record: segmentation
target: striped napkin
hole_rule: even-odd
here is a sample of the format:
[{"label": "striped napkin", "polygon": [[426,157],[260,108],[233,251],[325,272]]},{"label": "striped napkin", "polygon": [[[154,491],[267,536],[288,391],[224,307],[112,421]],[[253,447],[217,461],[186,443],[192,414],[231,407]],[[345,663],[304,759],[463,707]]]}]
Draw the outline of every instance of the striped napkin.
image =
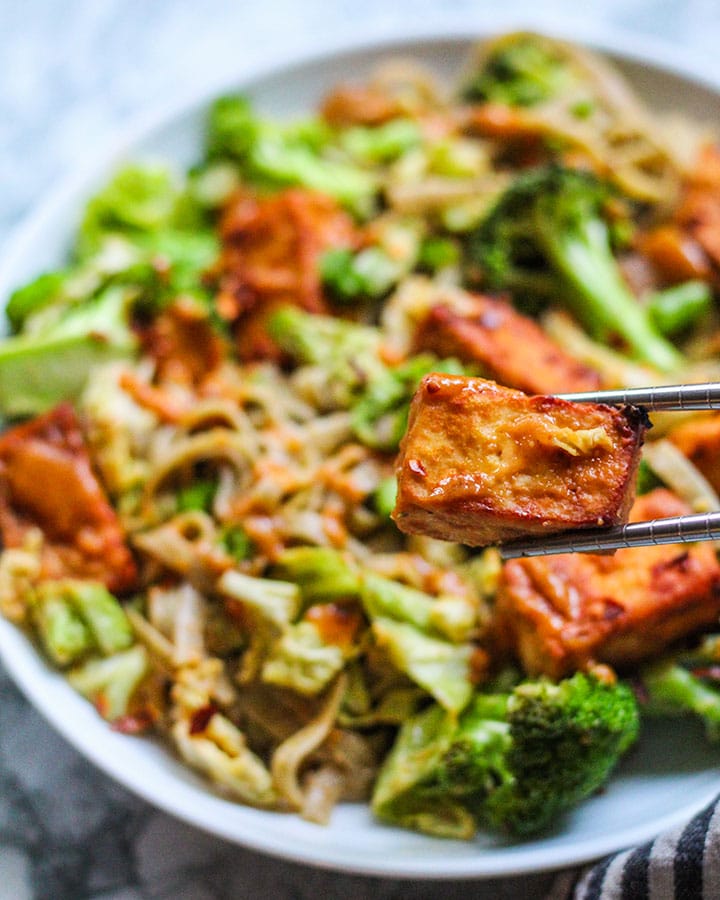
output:
[{"label": "striped napkin", "polygon": [[577,874],[563,873],[557,880],[546,900],[720,900],[720,796],[691,820],[666,832],[647,844],[616,854]]}]

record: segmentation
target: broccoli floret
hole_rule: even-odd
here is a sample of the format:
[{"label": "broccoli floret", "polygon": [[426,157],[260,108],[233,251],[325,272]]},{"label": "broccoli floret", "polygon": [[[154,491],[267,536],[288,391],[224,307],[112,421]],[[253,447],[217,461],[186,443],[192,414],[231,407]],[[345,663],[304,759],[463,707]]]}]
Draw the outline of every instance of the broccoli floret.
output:
[{"label": "broccoli floret", "polygon": [[708,635],[696,650],[677,652],[643,667],[639,675],[638,692],[641,703],[641,712],[650,716],[667,717],[694,715],[703,723],[708,739],[712,741],[720,741],[720,638]]},{"label": "broccoli floret", "polygon": [[519,836],[538,832],[600,787],[618,760],[638,736],[637,706],[631,690],[623,684],[605,685],[593,677],[578,674],[557,684],[544,681],[525,682],[504,693],[477,693],[459,719],[434,705],[403,725],[396,742],[379,775],[373,796],[373,810],[384,820],[441,836],[471,837],[480,822]]},{"label": "broccoli floret", "polygon": [[553,48],[534,35],[519,34],[502,41],[490,55],[482,68],[464,88],[463,98],[475,101],[491,101],[514,106],[532,106],[547,100],[559,93],[572,79],[572,75],[565,61]]},{"label": "broccoli floret", "polygon": [[601,213],[609,192],[605,185],[589,174],[556,166],[549,166],[521,174],[503,194],[492,211],[468,241],[465,271],[469,282],[478,281],[492,289],[508,289],[519,303],[537,306],[556,298],[566,304],[594,338],[604,339],[616,335],[621,337],[636,358],[661,370],[676,370],[683,358],[659,333],[647,312],[630,292],[612,255],[608,227]]},{"label": "broccoli floret", "polygon": [[592,677],[577,674],[557,684],[546,682],[529,682],[516,687],[508,704],[508,719],[511,741],[504,759],[510,777],[502,778],[483,805],[482,814],[491,825],[518,835],[525,835],[541,830],[603,785],[619,759],[636,740],[639,726],[637,703],[631,690],[624,684],[607,685]]}]

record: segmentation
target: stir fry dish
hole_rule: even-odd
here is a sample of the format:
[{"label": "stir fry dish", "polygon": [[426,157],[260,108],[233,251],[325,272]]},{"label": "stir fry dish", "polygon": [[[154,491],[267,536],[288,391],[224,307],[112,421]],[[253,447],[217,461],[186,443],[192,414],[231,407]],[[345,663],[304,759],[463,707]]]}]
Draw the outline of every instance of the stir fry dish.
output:
[{"label": "stir fry dish", "polygon": [[265,119],[244,95],[223,96],[209,110],[203,151],[187,173],[142,161],[125,164],[87,204],[66,265],[16,289],[6,304],[11,335],[0,344],[0,609],[119,733],[154,735],[230,800],[326,824],[339,801],[368,802],[378,821],[439,837],[469,839],[481,828],[520,838],[563,825],[563,816],[603,786],[650,716],[699,718],[710,741],[720,739],[720,567],[713,545],[680,545],[502,562],[492,543],[511,535],[720,509],[720,417],[711,413],[656,414],[651,427],[641,410],[562,402],[553,393],[718,379],[720,375],[720,150],[706,126],[647,110],[615,67],[583,48],[522,32],[490,40],[459,67],[458,85],[444,85],[410,61],[391,61],[365,82],[331,86],[316,115],[284,122]]}]

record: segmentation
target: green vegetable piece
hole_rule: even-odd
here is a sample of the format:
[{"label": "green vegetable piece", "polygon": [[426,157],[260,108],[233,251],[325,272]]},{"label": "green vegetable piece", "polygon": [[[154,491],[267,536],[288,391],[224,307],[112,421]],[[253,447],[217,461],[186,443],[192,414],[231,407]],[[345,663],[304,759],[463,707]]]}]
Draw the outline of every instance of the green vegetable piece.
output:
[{"label": "green vegetable piece", "polygon": [[461,711],[468,703],[472,694],[471,671],[470,662],[474,649],[470,644],[455,645],[426,635],[418,627],[388,618],[375,617],[372,624],[373,635],[379,646],[383,647],[398,670],[408,675],[410,679],[423,688],[446,709],[456,713]]},{"label": "green vegetable piece", "polygon": [[638,736],[638,712],[634,696],[625,684],[605,685],[594,678],[578,674],[555,685],[547,681],[532,681],[509,687],[509,693],[477,693],[459,719],[434,705],[404,724],[380,772],[372,798],[373,811],[384,820],[439,835],[471,838],[478,820],[522,837],[540,831],[601,786],[618,760]]},{"label": "green vegetable piece", "polygon": [[397,493],[397,480],[395,476],[389,476],[382,480],[372,495],[372,504],[378,515],[389,519],[396,503]]},{"label": "green vegetable piece", "polygon": [[207,511],[211,509],[214,498],[217,491],[218,484],[216,479],[206,479],[195,481],[189,485],[180,489],[176,496],[176,507],[178,512],[184,512],[196,510]]},{"label": "green vegetable piece", "polygon": [[217,583],[217,589],[221,594],[237,600],[265,620],[282,629],[298,616],[301,608],[301,598],[298,586],[289,582],[248,576],[231,569],[224,572]]},{"label": "green vegetable piece", "polygon": [[79,247],[81,255],[96,247],[104,233],[117,231],[135,233],[153,232],[171,224],[180,194],[175,178],[165,167],[154,165],[129,165],[117,171],[107,185],[89,201],[80,230]]},{"label": "green vegetable piece", "polygon": [[437,237],[429,237],[424,240],[421,246],[418,262],[420,268],[434,272],[457,264],[460,260],[460,250],[457,242],[449,238]]},{"label": "green vegetable piece", "polygon": [[79,614],[64,596],[43,590],[34,599],[32,606],[32,619],[42,643],[49,657],[59,666],[67,666],[85,655],[93,646],[92,636],[89,629]]},{"label": "green vegetable piece", "polygon": [[648,310],[651,318],[662,334],[671,336],[679,333],[694,325],[709,312],[712,304],[712,292],[705,282],[694,280],[651,294],[648,303]]},{"label": "green vegetable piece", "polygon": [[320,693],[345,666],[345,655],[339,646],[324,643],[317,628],[312,622],[303,621],[288,627],[274,643],[262,668],[261,676],[263,681],[292,689],[302,694],[313,695]]},{"label": "green vegetable piece", "polygon": [[[129,647],[133,642],[133,631],[123,608],[116,598],[102,584],[70,579],[57,583],[57,587],[88,626],[94,643],[103,655],[109,655]],[[47,583],[47,589],[51,591],[56,583]]]},{"label": "green vegetable piece", "polygon": [[242,527],[237,525],[229,525],[222,528],[220,540],[225,551],[237,561],[241,561],[249,558],[254,553],[254,544]]},{"label": "green vegetable piece", "polygon": [[372,809],[378,817],[388,822],[436,836],[469,839],[476,831],[475,811],[496,783],[499,773],[506,775],[504,758],[510,743],[506,696],[477,695],[459,721],[436,704],[404,723],[389,755],[381,768],[372,797]]},{"label": "green vegetable piece", "polygon": [[147,652],[143,646],[138,644],[127,650],[102,659],[92,659],[68,672],[68,681],[75,689],[93,703],[102,717],[109,721],[114,721],[126,714],[132,696],[149,669],[149,662]]},{"label": "green vegetable piece", "polygon": [[259,125],[251,106],[249,99],[241,95],[229,95],[217,99],[211,107],[207,129],[206,144],[206,155],[211,159],[226,157],[244,159],[250,151],[257,136]]},{"label": "green vegetable piece", "polygon": [[482,69],[463,90],[463,97],[468,100],[497,102],[513,106],[533,106],[548,100],[562,91],[572,80],[572,75],[566,63],[550,46],[534,35],[519,35],[501,43],[486,61]]},{"label": "green vegetable piece", "polygon": [[9,417],[37,414],[66,399],[74,399],[79,395],[93,366],[115,359],[132,357],[137,342],[128,325],[128,294],[123,288],[109,288],[95,300],[67,310],[58,321],[33,334],[22,334],[4,341],[0,347],[0,412]]},{"label": "green vegetable piece", "polygon": [[510,290],[515,300],[532,308],[557,298],[566,304],[594,338],[605,339],[613,335],[620,335],[636,358],[663,371],[675,370],[682,363],[682,356],[659,333],[646,310],[630,292],[611,253],[608,228],[602,216],[602,207],[608,192],[607,187],[589,174],[556,166],[530,170],[516,178],[481,225],[469,238],[465,263],[466,278],[471,282],[479,280],[486,288]]},{"label": "green vegetable piece", "polygon": [[592,99],[578,100],[571,108],[572,113],[577,119],[586,120],[592,116],[596,109],[596,104]]},{"label": "green vegetable piece", "polygon": [[594,678],[579,673],[557,684],[543,681],[520,684],[512,693],[508,706],[511,743],[504,759],[504,766],[509,773],[489,795],[482,808],[482,814],[492,825],[516,835],[528,835],[540,831],[603,785],[620,757],[636,741],[639,725],[637,704],[631,690],[624,684],[607,685]]},{"label": "green vegetable piece", "polygon": [[361,325],[330,316],[322,316],[306,313],[293,307],[283,307],[270,316],[268,323],[268,331],[281,348],[300,363],[320,366],[324,372],[330,408],[348,408],[370,379],[384,372],[386,368],[380,359],[381,335],[378,329]]},{"label": "green vegetable piece", "polygon": [[365,572],[362,581],[361,601],[366,612],[372,619],[381,618],[389,618],[410,624],[423,631],[427,631],[430,627],[431,613],[434,601],[431,596],[418,590],[375,574],[371,572]]},{"label": "green vegetable piece", "polygon": [[389,452],[396,451],[406,430],[411,399],[422,377],[430,372],[463,373],[463,366],[455,359],[438,360],[431,355],[425,354],[413,357],[394,369],[387,369],[379,376],[369,381],[366,389],[352,410],[352,427],[357,438],[368,447]]},{"label": "green vegetable piece", "polygon": [[299,547],[285,550],[278,560],[274,572],[281,578],[299,585],[305,606],[337,600],[357,597],[360,592],[361,580],[356,567],[341,553],[330,548],[318,547]]},{"label": "green vegetable piece", "polygon": [[[641,672],[641,681],[643,697],[642,712],[649,715],[664,717],[694,715],[704,724],[708,740],[716,742],[720,740],[720,689],[715,678],[708,682],[680,664],[672,657],[656,662],[645,667]],[[701,673],[704,668],[701,659],[695,659],[696,667]],[[705,661],[705,666],[718,666],[713,658]]]},{"label": "green vegetable piece", "polygon": [[662,485],[662,482],[650,467],[646,460],[641,459],[638,469],[636,488],[637,495],[643,495]]},{"label": "green vegetable piece", "polygon": [[422,143],[422,135],[419,127],[415,122],[405,119],[394,119],[384,124],[373,127],[358,126],[349,128],[342,133],[340,140],[341,147],[357,161],[371,165],[391,162]]},{"label": "green vegetable piece", "polygon": [[6,314],[12,328],[16,332],[20,330],[28,317],[50,305],[56,300],[68,274],[62,270],[41,275],[26,285],[17,289],[11,294],[6,307]]}]

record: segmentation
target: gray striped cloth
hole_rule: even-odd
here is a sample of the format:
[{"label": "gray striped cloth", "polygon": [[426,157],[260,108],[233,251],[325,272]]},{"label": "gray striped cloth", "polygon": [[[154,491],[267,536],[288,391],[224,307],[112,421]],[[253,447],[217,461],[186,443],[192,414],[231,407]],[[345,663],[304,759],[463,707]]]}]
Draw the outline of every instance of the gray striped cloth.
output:
[{"label": "gray striped cloth", "polygon": [[559,876],[547,900],[720,900],[720,796],[688,822],[666,832],[647,844],[614,855],[574,876],[567,873]]}]

